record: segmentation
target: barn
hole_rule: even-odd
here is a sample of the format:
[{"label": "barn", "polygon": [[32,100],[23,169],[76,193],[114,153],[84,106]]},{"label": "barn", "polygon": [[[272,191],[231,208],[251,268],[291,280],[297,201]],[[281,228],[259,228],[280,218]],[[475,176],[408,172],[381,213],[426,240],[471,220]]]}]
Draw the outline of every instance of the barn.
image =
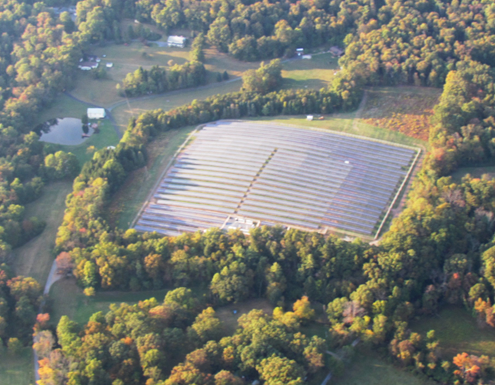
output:
[{"label": "barn", "polygon": [[104,108],[88,108],[87,110],[87,114],[89,119],[101,119],[105,118],[106,115],[105,110]]}]

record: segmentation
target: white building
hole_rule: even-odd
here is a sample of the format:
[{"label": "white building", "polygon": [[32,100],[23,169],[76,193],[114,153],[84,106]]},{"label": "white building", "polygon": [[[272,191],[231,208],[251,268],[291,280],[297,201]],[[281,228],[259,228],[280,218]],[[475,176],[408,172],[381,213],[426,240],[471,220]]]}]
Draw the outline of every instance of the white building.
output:
[{"label": "white building", "polygon": [[87,71],[98,68],[99,64],[100,63],[94,62],[80,62],[80,64],[78,66],[79,69],[83,70],[87,70]]},{"label": "white building", "polygon": [[187,38],[182,36],[169,36],[167,42],[168,46],[171,47],[177,47],[184,48],[186,43]]},{"label": "white building", "polygon": [[101,119],[105,118],[106,115],[105,110],[104,108],[88,108],[87,110],[87,114],[89,119]]},{"label": "white building", "polygon": [[302,59],[308,59],[308,60],[312,59],[312,55],[304,55],[303,54]]}]

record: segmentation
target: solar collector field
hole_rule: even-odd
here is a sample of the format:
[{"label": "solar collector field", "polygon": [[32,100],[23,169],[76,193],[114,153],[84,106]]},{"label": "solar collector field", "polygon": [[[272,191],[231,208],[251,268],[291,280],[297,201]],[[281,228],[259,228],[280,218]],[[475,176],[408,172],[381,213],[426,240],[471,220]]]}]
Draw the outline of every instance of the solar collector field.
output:
[{"label": "solar collector field", "polygon": [[138,219],[135,228],[141,231],[156,231],[165,235],[176,235],[182,232],[202,230],[212,227],[224,227],[230,218],[247,218],[263,224],[279,224],[313,230],[342,230],[369,235],[373,234],[407,173],[417,150],[376,141],[329,132],[324,132],[267,124],[259,124],[247,122],[220,122],[208,125],[197,132],[195,140],[179,154]]}]

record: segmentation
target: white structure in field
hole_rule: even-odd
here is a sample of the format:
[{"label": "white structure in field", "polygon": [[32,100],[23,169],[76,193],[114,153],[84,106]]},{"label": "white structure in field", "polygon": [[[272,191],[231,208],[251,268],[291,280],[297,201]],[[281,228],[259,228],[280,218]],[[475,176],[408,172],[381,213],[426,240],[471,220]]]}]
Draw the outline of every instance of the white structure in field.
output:
[{"label": "white structure in field", "polygon": [[167,42],[168,46],[171,47],[175,47],[184,48],[186,43],[187,38],[182,36],[169,36]]},{"label": "white structure in field", "polygon": [[312,55],[304,55],[303,54],[302,59],[312,59]]},{"label": "white structure in field", "polygon": [[311,121],[315,118],[314,117],[313,115],[307,115],[307,118],[305,118],[309,121]]},{"label": "white structure in field", "polygon": [[88,108],[87,110],[87,114],[89,119],[101,119],[105,118],[106,115],[105,110],[104,108]]}]

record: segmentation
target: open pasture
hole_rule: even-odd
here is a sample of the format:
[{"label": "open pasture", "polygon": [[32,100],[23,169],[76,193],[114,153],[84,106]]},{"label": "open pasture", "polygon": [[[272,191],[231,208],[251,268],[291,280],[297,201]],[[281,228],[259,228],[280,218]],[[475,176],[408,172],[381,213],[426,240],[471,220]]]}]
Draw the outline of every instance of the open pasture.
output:
[{"label": "open pasture", "polygon": [[216,227],[224,229],[238,228],[245,232],[254,226],[279,224],[311,231],[337,231],[372,236],[376,231],[413,162],[416,152],[413,148],[353,136],[266,124],[239,121],[208,124],[197,133],[194,141],[182,151],[157,187],[134,227],[140,231],[154,231],[171,236]]}]

